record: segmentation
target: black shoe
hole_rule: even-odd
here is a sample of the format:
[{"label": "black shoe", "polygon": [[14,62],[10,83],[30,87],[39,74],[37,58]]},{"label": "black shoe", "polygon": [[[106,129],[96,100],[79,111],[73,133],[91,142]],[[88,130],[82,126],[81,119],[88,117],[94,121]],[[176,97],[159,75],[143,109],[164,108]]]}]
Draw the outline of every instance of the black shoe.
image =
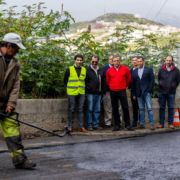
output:
[{"label": "black shoe", "polygon": [[131,126],[127,126],[126,129],[129,131],[134,131],[134,130]]},{"label": "black shoe", "polygon": [[111,131],[116,131],[120,130],[120,126],[115,126],[113,130]]},{"label": "black shoe", "polygon": [[105,125],[104,128],[110,128],[112,126],[110,125]]},{"label": "black shoe", "polygon": [[125,130],[125,127],[121,125],[120,126],[120,130]]},{"label": "black shoe", "polygon": [[92,131],[93,131],[93,128],[92,127],[88,127],[87,130]]},{"label": "black shoe", "polygon": [[36,163],[35,163],[32,161],[26,160],[26,161],[20,164],[15,165],[15,168],[20,169],[34,169],[32,168],[36,167]]},{"label": "black shoe", "polygon": [[103,130],[103,128],[99,126],[95,127],[92,128],[95,130]]},{"label": "black shoe", "polygon": [[133,124],[132,127],[137,127],[137,125]]}]

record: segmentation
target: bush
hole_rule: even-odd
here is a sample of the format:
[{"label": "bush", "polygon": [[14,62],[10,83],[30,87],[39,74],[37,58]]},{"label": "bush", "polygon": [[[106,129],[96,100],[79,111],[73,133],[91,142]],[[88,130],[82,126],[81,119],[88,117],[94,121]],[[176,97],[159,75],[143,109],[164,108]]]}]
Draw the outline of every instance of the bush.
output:
[{"label": "bush", "polygon": [[[65,96],[65,88],[63,82],[64,73],[67,67],[74,64],[74,60],[73,58],[76,53],[81,53],[84,57],[84,66],[88,66],[90,63],[89,57],[93,54],[97,54],[100,58],[100,66],[107,64],[109,54],[120,54],[122,57],[122,63],[130,68],[131,66],[131,60],[134,55],[143,55],[147,66],[151,66],[153,69],[155,74],[157,74],[159,68],[164,61],[166,56],[169,55],[172,49],[176,48],[177,43],[177,39],[170,38],[168,41],[160,46],[156,45],[159,39],[155,34],[148,35],[144,35],[142,39],[137,39],[132,49],[130,42],[133,37],[130,36],[134,29],[133,27],[129,26],[117,28],[115,33],[111,34],[111,42],[108,41],[104,46],[100,43],[94,41],[94,37],[91,32],[91,26],[88,27],[87,31],[81,33],[80,37],[77,39],[71,39],[49,40],[52,34],[66,37],[65,32],[69,31],[70,23],[75,21],[68,12],[64,11],[62,5],[61,13],[52,11],[46,15],[42,9],[46,7],[42,7],[43,3],[39,3],[38,5],[34,4],[31,6],[24,6],[25,9],[20,13],[15,12],[15,6],[10,8],[9,10],[3,10],[0,16],[0,34],[1,40],[6,33],[13,32],[17,33],[21,36],[22,41],[26,48],[26,50],[21,50],[17,57],[21,63],[21,75],[20,79],[21,81],[20,98],[59,98]],[[156,80],[156,84],[154,88],[154,92],[153,97],[157,97],[157,77]],[[74,51],[71,47],[75,47]],[[4,3],[1,0],[0,3]]]}]

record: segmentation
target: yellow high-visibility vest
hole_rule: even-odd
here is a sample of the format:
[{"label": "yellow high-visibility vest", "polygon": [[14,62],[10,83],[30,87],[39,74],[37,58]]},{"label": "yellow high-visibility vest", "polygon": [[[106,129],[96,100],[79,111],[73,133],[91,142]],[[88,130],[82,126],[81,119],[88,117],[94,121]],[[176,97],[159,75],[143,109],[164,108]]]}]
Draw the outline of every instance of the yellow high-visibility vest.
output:
[{"label": "yellow high-visibility vest", "polygon": [[81,67],[81,72],[79,78],[78,76],[74,66],[71,66],[70,68],[69,66],[70,74],[67,85],[67,93],[68,95],[72,95],[85,94],[85,83],[86,73],[86,69],[83,67]]}]

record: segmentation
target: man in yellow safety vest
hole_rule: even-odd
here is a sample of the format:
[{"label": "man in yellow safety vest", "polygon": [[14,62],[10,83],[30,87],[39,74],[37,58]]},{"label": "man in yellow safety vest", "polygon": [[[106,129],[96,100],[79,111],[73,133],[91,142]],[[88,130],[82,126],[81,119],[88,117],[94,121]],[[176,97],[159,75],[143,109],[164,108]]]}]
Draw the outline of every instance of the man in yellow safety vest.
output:
[{"label": "man in yellow safety vest", "polygon": [[64,77],[64,83],[67,88],[68,102],[68,125],[71,132],[72,132],[74,118],[75,106],[77,102],[77,114],[78,124],[79,128],[78,131],[83,132],[87,132],[87,131],[83,126],[83,110],[85,98],[85,86],[86,70],[82,65],[83,60],[83,56],[79,54],[76,54],[74,58],[75,64],[66,69],[66,71]]}]

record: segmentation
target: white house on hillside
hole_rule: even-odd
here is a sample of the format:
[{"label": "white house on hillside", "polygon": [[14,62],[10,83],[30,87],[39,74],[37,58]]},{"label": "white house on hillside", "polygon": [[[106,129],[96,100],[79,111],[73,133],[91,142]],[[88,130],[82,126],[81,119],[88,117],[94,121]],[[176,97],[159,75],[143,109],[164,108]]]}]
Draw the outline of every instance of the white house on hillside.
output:
[{"label": "white house on hillside", "polygon": [[121,21],[115,21],[115,25],[121,25],[122,24]]},{"label": "white house on hillside", "polygon": [[135,14],[134,17],[139,18],[139,19],[143,17],[139,14]]}]

